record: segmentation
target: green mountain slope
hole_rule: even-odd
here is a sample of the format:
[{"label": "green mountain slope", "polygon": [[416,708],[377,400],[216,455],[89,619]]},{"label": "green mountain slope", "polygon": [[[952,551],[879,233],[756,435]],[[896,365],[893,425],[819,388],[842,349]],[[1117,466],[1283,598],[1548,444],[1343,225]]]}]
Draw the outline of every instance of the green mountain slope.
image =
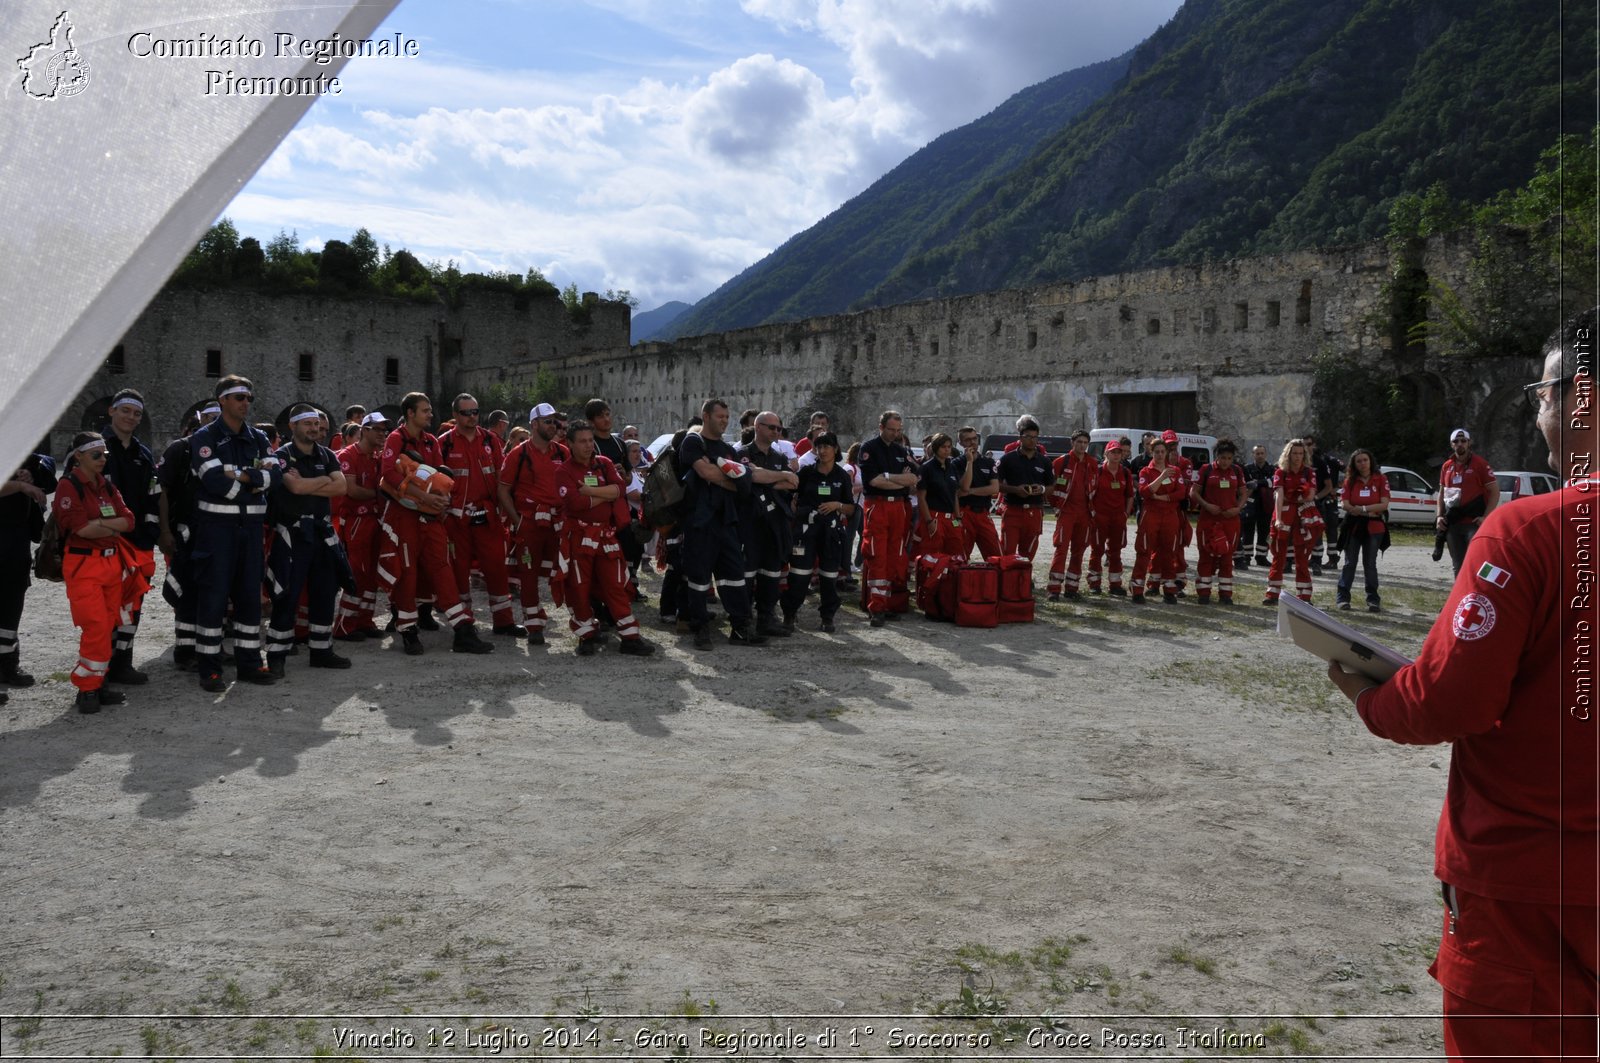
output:
[{"label": "green mountain slope", "polygon": [[718,289],[657,334],[662,338],[727,330],[773,320],[790,319],[842,311],[901,264],[908,250],[942,228],[939,220],[973,190],[1023,162],[1041,144],[1112,88],[1127,69],[1131,53],[1054,77],[1017,94],[988,115],[934,140],[815,226],[799,234]]},{"label": "green mountain slope", "polygon": [[1173,19],[1135,51],[1128,79],[1019,166],[969,193],[886,279],[864,289],[857,307],[1201,260],[1374,238],[1382,234],[1393,198],[1441,182],[1454,198],[1477,202],[1529,178],[1539,154],[1561,132],[1584,132],[1593,122],[1596,40],[1592,5],[1547,0],[1189,0]]}]

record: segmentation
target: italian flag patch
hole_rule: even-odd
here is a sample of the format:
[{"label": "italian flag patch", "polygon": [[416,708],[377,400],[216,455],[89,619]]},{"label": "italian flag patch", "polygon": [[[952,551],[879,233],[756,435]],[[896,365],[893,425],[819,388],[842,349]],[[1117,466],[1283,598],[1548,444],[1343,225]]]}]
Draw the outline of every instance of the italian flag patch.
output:
[{"label": "italian flag patch", "polygon": [[1504,588],[1512,577],[1511,573],[1490,563],[1485,562],[1477,572],[1478,578],[1497,587]]}]

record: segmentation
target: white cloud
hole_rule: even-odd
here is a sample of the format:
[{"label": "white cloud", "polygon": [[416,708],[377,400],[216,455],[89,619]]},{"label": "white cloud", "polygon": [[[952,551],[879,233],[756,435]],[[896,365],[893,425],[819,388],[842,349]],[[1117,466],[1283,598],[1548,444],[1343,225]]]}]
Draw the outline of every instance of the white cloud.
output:
[{"label": "white cloud", "polygon": [[[435,46],[412,65],[353,65],[344,97],[319,102],[227,212],[246,232],[264,238],[288,228],[309,242],[340,238],[365,225],[382,242],[469,269],[542,270],[558,284],[631,289],[648,309],[670,299],[696,300],[861,190],[931,137],[990,109],[1014,91],[1071,67],[1114,54],[1148,31],[1178,0],[1126,0],[1107,14],[1081,0],[737,0],[749,17],[731,39],[760,39],[765,47],[719,60],[696,43],[717,20],[739,22],[730,0],[698,0],[687,10],[659,0],[590,0],[655,28],[673,24],[676,9],[700,20],[672,39],[690,44],[642,56],[625,79],[610,71],[498,70]],[[1145,30],[1128,30],[1125,9],[1149,6]]]},{"label": "white cloud", "polygon": [[786,59],[778,61],[770,53],[743,58],[730,67],[714,73],[705,89],[695,94],[684,111],[689,136],[713,154],[734,163],[767,162],[790,141],[799,128],[824,111],[827,102],[822,80],[810,71]]}]

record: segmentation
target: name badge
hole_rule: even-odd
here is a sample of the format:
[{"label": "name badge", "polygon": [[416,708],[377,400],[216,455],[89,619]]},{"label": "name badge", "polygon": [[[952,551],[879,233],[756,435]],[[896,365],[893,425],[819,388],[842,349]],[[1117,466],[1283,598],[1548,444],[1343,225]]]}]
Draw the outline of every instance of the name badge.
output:
[{"label": "name badge", "polygon": [[116,512],[115,507],[108,503],[102,503],[100,507],[100,514],[102,518],[112,518],[116,516]]},{"label": "name badge", "polygon": [[1056,477],[1055,483],[1058,485],[1064,485],[1068,482],[1066,476]]},{"label": "name badge", "polygon": [[1230,488],[1232,484],[1231,480],[1225,478],[1219,480],[1219,487],[1225,489]]},{"label": "name badge", "polygon": [[591,487],[595,487],[599,486],[599,482],[597,476],[593,474],[589,474],[584,476],[584,486]]},{"label": "name badge", "polygon": [[817,489],[817,494],[820,496],[830,496],[832,492],[831,485],[820,485]]}]

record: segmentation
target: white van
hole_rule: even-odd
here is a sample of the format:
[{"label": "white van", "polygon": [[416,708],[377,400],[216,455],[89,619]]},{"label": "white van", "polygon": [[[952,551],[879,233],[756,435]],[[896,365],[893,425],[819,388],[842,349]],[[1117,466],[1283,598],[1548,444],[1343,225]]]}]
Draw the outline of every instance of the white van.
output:
[{"label": "white van", "polygon": [[[1135,452],[1124,457],[1130,459],[1136,455],[1143,435],[1147,432],[1152,432],[1158,437],[1163,434],[1163,430],[1109,427],[1090,430],[1090,452],[1098,459],[1103,457],[1106,444],[1113,439],[1120,439],[1125,436],[1131,440]],[[1213,461],[1217,440],[1215,436],[1179,432],[1178,436],[1180,454],[1188,458],[1197,470]]]}]

